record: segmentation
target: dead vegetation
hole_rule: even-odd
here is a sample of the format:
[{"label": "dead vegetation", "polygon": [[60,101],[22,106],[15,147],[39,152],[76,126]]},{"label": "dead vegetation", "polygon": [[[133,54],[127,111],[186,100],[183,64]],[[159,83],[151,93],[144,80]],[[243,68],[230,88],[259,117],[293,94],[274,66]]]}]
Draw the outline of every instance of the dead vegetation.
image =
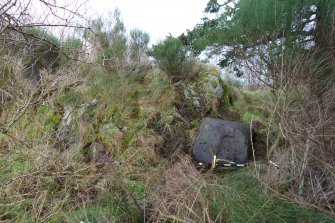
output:
[{"label": "dead vegetation", "polygon": [[315,206],[333,212],[335,202],[334,161],[335,111],[334,76],[325,73],[327,70],[334,71],[333,64],[327,59],[331,58],[327,55],[321,57],[317,53],[313,54],[307,54],[297,62],[294,57],[290,58],[283,72],[285,76],[282,88],[276,92],[276,96],[277,100],[274,106],[274,113],[278,121],[278,125],[276,125],[276,130],[284,143],[270,151],[273,160],[278,166],[272,166],[268,169],[267,178],[270,185],[278,191],[283,192],[289,192],[293,197],[297,201]]},{"label": "dead vegetation", "polygon": [[[182,157],[180,162],[177,163],[164,173],[164,179],[165,183],[149,196],[149,220],[152,222],[218,222],[225,222],[225,214],[223,208],[220,210],[215,210],[213,207],[213,202],[209,199],[216,197],[217,200],[223,195],[217,190],[211,190],[213,189],[209,182],[209,175],[203,175],[195,169],[194,165],[191,161],[190,157]],[[212,193],[210,195],[205,193]]]}]

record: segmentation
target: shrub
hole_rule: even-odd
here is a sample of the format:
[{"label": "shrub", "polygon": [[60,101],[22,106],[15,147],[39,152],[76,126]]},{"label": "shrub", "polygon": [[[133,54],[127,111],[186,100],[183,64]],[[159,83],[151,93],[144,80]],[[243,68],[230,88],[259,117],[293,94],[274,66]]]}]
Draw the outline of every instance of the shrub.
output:
[{"label": "shrub", "polygon": [[29,47],[25,46],[23,51],[24,59],[27,75],[38,79],[40,74],[41,69],[45,69],[54,70],[60,66],[60,42],[58,38],[42,29],[36,28],[29,28],[24,31],[33,37],[29,43]]},{"label": "shrub", "polygon": [[155,60],[157,65],[171,77],[177,79],[183,79],[188,76],[192,75],[192,69],[195,64],[195,60],[192,59],[187,48],[184,46],[180,40],[169,35],[164,41],[160,42],[156,45],[153,46],[151,53]]},{"label": "shrub", "polygon": [[62,65],[70,61],[69,59],[78,59],[80,55],[80,51],[82,47],[82,43],[80,39],[73,37],[69,37],[62,43],[61,48],[61,53],[62,51],[61,60]]},{"label": "shrub", "polygon": [[85,40],[94,46],[93,50],[93,54],[95,54],[96,58],[100,63],[111,71],[115,72],[119,74],[124,68],[126,64],[127,60],[128,47],[126,33],[126,29],[121,17],[121,13],[117,8],[113,12],[109,12],[107,18],[100,18],[90,21],[89,27],[95,32],[85,31],[84,36]]},{"label": "shrub", "polygon": [[134,29],[130,31],[130,35],[131,39],[130,41],[131,59],[135,60],[136,62],[140,62],[141,54],[141,53],[145,53],[147,50],[150,39],[150,37],[148,33],[143,31],[139,29]]}]

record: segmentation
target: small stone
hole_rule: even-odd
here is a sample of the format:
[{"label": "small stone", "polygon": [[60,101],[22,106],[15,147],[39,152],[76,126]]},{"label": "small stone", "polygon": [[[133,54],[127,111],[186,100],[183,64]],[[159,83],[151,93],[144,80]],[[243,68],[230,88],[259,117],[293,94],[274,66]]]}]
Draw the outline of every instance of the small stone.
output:
[{"label": "small stone", "polygon": [[93,142],[86,144],[83,149],[84,155],[86,159],[86,161],[90,162],[94,162],[101,163],[103,164],[112,162],[113,160],[107,149],[106,149],[104,145],[98,142]]}]

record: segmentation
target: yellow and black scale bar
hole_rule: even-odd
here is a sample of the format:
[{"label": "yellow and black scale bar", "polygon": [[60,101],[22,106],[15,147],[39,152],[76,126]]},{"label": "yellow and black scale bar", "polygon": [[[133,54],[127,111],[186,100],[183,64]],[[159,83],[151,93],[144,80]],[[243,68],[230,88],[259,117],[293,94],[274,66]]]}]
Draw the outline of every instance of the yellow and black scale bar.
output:
[{"label": "yellow and black scale bar", "polygon": [[214,169],[215,169],[218,164],[219,163],[220,163],[219,166],[222,167],[244,167],[248,165],[246,164],[238,164],[234,162],[228,160],[222,159],[217,159],[216,155],[214,155],[212,160],[212,164],[211,168]]}]

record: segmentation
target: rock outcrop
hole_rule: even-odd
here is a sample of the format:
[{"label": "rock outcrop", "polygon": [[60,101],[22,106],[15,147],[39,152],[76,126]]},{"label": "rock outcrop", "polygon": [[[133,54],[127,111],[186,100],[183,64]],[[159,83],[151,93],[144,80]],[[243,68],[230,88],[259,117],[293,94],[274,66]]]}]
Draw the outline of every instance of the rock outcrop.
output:
[{"label": "rock outcrop", "polygon": [[113,159],[110,153],[111,152],[107,150],[104,145],[98,142],[92,142],[88,143],[84,146],[83,151],[85,159],[88,162],[93,162],[103,164],[112,163],[113,161]]},{"label": "rock outcrop", "polygon": [[215,109],[219,104],[224,95],[223,82],[220,76],[221,76],[220,70],[215,67],[205,66],[201,72],[201,74],[193,78],[186,84],[185,84],[183,93],[186,101],[188,105],[198,112],[205,114],[208,110]]}]

